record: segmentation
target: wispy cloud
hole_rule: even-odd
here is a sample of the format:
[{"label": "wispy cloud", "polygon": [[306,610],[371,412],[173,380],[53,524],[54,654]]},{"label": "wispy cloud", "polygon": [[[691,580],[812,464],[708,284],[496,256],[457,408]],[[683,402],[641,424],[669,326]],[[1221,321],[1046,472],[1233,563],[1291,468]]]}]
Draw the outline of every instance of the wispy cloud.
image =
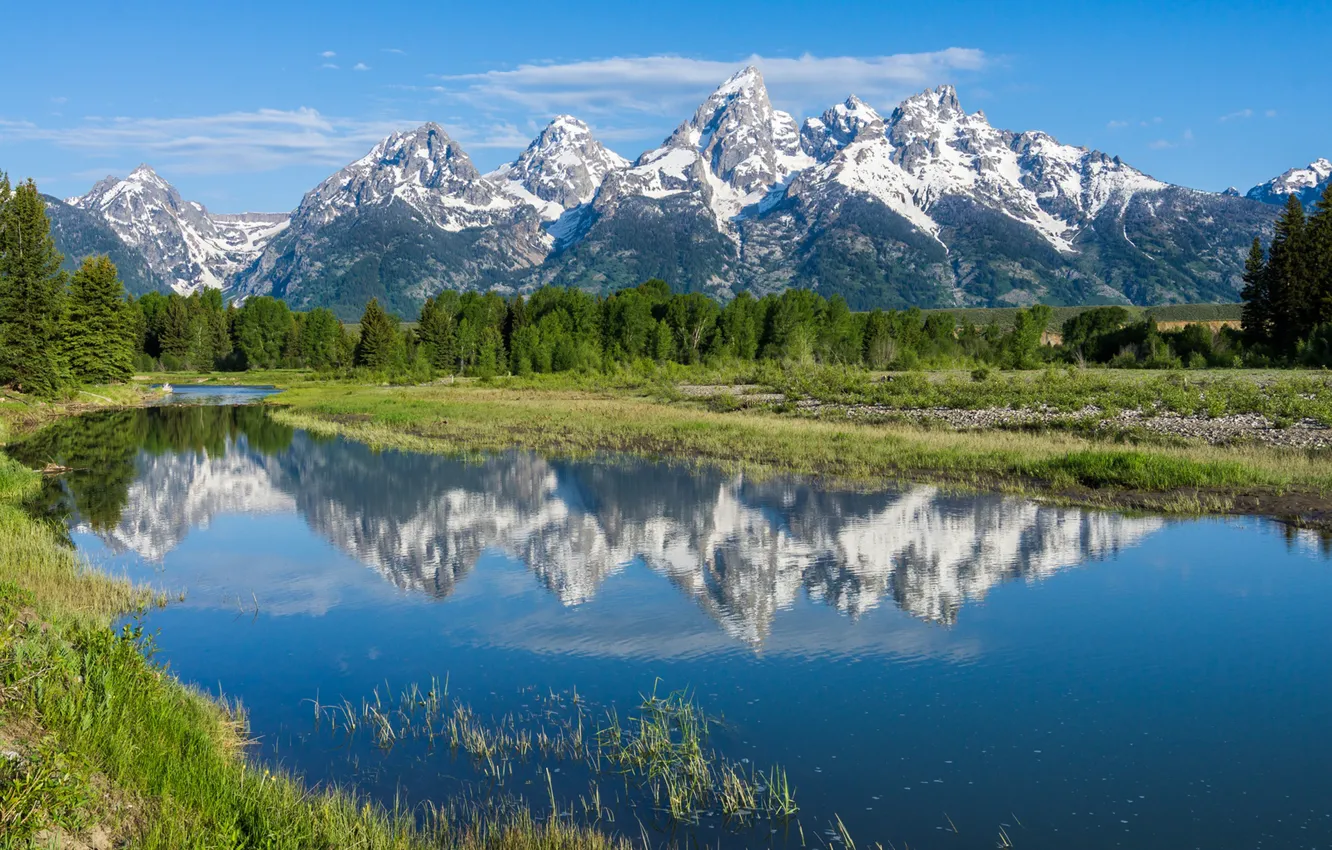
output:
[{"label": "wispy cloud", "polygon": [[321,69],[334,70],[338,70],[340,66],[334,63],[329,63],[327,62],[320,65]]},{"label": "wispy cloud", "polygon": [[1277,117],[1277,110],[1273,109],[1269,109],[1264,112],[1266,118],[1273,118]]},{"label": "wispy cloud", "polygon": [[770,58],[757,55],[735,61],[697,59],[678,56],[621,57],[557,64],[526,64],[510,69],[468,74],[436,75],[438,93],[483,109],[503,109],[515,106],[543,115],[566,111],[587,114],[659,113],[677,111],[692,104],[743,66],[751,63],[762,71],[772,97],[781,106],[799,112],[821,109],[853,92],[869,101],[891,105],[905,95],[923,87],[949,81],[961,73],[980,71],[989,65],[990,59],[982,50],[956,47],[934,52],[863,57],[828,57]]},{"label": "wispy cloud", "polygon": [[1107,127],[1110,129],[1121,129],[1130,126],[1131,122],[1123,120],[1112,120],[1107,123]]},{"label": "wispy cloud", "polygon": [[1191,129],[1185,129],[1178,139],[1159,138],[1149,143],[1148,147],[1153,150],[1167,150],[1191,145],[1195,139],[1195,135]]},{"label": "wispy cloud", "polygon": [[309,164],[341,166],[360,155],[387,134],[420,121],[367,121],[326,116],[313,109],[303,108],[292,110],[262,110],[176,118],[89,118],[74,126],[45,127],[32,122],[0,119],[0,142],[42,142],[79,153],[124,161],[146,161],[183,173],[251,173]]},{"label": "wispy cloud", "polygon": [[327,50],[320,53],[321,58],[329,59],[333,58],[337,56],[336,52],[331,50]]},{"label": "wispy cloud", "polygon": [[1239,120],[1246,120],[1254,117],[1254,110],[1250,108],[1245,108],[1219,117],[1219,121],[1224,123]]},{"label": "wispy cloud", "polygon": [[405,55],[406,51],[401,49],[395,48],[383,48],[381,52],[398,55]]},{"label": "wispy cloud", "polygon": [[369,66],[363,62],[358,62],[353,66],[352,70],[362,72],[371,70]]}]

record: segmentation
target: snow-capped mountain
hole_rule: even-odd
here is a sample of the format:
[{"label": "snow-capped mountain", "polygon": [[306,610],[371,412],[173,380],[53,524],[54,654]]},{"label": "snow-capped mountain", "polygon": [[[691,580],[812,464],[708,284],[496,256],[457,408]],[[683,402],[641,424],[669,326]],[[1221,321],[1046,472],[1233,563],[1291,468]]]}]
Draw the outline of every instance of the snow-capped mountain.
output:
[{"label": "snow-capped mountain", "polygon": [[237,277],[234,287],[242,294],[276,294],[298,307],[333,306],[352,316],[372,297],[378,297],[392,309],[408,312],[428,295],[443,288],[486,288],[543,261],[553,240],[542,230],[539,212],[482,177],[460,145],[437,124],[428,123],[409,132],[391,134],[365,155],[308,192],[292,216],[289,229],[270,243],[257,261]]},{"label": "snow-capped mountain", "polygon": [[1325,158],[1321,158],[1305,167],[1289,169],[1271,180],[1251,188],[1246,194],[1248,198],[1270,204],[1285,204],[1288,196],[1296,194],[1307,209],[1319,200],[1332,179],[1332,162]]},{"label": "snow-capped mountain", "polygon": [[570,115],[560,115],[552,120],[514,162],[486,175],[487,180],[497,185],[509,196],[536,209],[544,219],[555,221],[568,211],[592,200],[607,174],[630,167],[629,161],[605,147],[593,135],[588,125]]},{"label": "snow-capped mountain", "polygon": [[1324,160],[1253,189],[1248,197],[1197,191],[1164,183],[1105,153],[1062,143],[1045,132],[997,129],[982,112],[966,112],[951,85],[921,91],[885,114],[854,96],[801,123],[774,107],[760,72],[749,66],[722,83],[662,144],[629,162],[599,143],[587,125],[570,116],[557,116],[513,162],[483,177],[457,142],[435,123],[392,135],[307,194],[290,219],[232,220],[187,203],[145,166],[123,181],[105,181],[73,204],[101,215],[125,242],[143,253],[151,270],[177,287],[223,285],[238,295],[276,293],[300,309],[324,304],[353,317],[372,295],[410,316],[425,297],[444,288],[524,291],[550,283],[608,291],[660,276],[679,289],[702,291],[724,298],[745,289],[762,294],[798,285],[845,296],[854,310],[881,307],[1221,301],[1237,299],[1245,252],[1253,236],[1269,234],[1276,211],[1263,201],[1326,184],[1332,165]]},{"label": "snow-capped mountain", "polygon": [[792,116],[773,108],[759,71],[748,66],[721,85],[696,111],[692,118],[679,126],[660,147],[642,154],[630,169],[609,175],[594,203],[603,214],[628,197],[661,199],[677,195],[693,195],[711,212],[718,228],[726,232],[730,223],[742,210],[759,202],[794,173],[813,164],[813,158],[801,150],[799,132]]},{"label": "snow-capped mountain", "polygon": [[189,293],[202,287],[225,288],[236,273],[255,259],[269,241],[288,226],[286,214],[213,215],[197,202],[185,202],[175,188],[146,165],[141,165],[123,179],[108,175],[85,195],[67,199],[68,205],[93,213],[106,222],[123,242],[139,251],[150,268],[178,292]]},{"label": "snow-capped mountain", "polygon": [[509,215],[518,204],[483,179],[465,152],[438,124],[428,123],[409,132],[395,133],[376,145],[368,154],[330,177],[306,195],[293,215],[293,221],[302,229],[326,225],[344,214],[375,204],[401,201],[428,217],[430,222],[441,229],[454,232],[473,227],[486,227]]}]

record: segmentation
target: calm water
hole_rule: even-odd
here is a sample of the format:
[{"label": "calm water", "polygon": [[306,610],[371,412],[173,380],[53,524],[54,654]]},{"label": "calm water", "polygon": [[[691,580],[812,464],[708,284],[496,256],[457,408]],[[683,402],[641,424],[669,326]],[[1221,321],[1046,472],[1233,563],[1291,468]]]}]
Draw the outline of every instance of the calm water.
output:
[{"label": "calm water", "polygon": [[[876,493],[835,491],[795,481],[762,481],[639,461],[565,462],[521,453],[470,463],[315,438],[271,423],[259,407],[171,407],[89,416],[42,434],[16,451],[36,463],[56,460],[82,470],[47,491],[45,509],[67,513],[74,543],[104,568],[186,593],[186,600],[150,615],[162,657],[184,679],[244,701],[264,756],[316,779],[352,782],[382,799],[439,800],[460,793],[521,795],[548,812],[547,767],[562,807],[591,792],[585,767],[557,761],[518,763],[498,790],[465,759],[411,738],[388,750],[315,721],[312,700],[356,703],[438,677],[482,717],[567,718],[575,688],[591,725],[610,707],[625,715],[653,688],[692,688],[708,711],[724,718],[711,743],[727,757],[754,766],[784,764],[801,808],[800,829],[814,847],[836,813],[862,846],[994,848],[1001,827],[1018,848],[1332,848],[1332,567],[1318,544],[1258,520],[1175,521],[1047,507],[1015,498],[956,496],[926,487]],[[603,802],[617,818],[608,828],[664,841],[664,818],[622,781],[600,777]],[[800,846],[799,831],[771,833],[769,824],[736,830],[708,815],[681,834],[711,846]]]}]

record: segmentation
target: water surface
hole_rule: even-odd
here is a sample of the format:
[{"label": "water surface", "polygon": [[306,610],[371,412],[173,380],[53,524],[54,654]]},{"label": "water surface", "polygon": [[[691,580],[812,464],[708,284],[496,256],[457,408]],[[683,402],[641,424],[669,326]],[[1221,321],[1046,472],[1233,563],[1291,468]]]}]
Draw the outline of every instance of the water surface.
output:
[{"label": "water surface", "polygon": [[[351,782],[383,800],[440,801],[460,792],[518,794],[548,812],[545,768],[562,806],[589,792],[590,775],[576,764],[519,764],[498,790],[465,759],[409,739],[387,751],[314,723],[313,702],[359,701],[438,677],[483,717],[534,716],[571,704],[575,689],[589,717],[632,710],[645,690],[690,687],[709,711],[724,718],[712,741],[727,757],[756,766],[784,764],[801,805],[799,832],[729,828],[714,816],[676,834],[711,846],[818,845],[837,814],[862,846],[992,848],[1002,828],[1018,848],[1330,847],[1332,839],[1332,570],[1318,543],[1256,519],[1183,521],[1045,506],[1006,496],[959,496],[928,487],[865,493],[624,459],[566,462],[518,452],[477,462],[372,449],[277,426],[260,407],[172,407],[91,415],[44,432],[15,451],[35,463],[55,460],[80,470],[49,486],[43,508],[67,516],[75,544],[100,566],[186,594],[186,600],[149,615],[161,655],[184,680],[244,701],[263,756],[319,780]],[[607,828],[664,841],[669,823],[621,783],[598,779],[617,820]]]}]

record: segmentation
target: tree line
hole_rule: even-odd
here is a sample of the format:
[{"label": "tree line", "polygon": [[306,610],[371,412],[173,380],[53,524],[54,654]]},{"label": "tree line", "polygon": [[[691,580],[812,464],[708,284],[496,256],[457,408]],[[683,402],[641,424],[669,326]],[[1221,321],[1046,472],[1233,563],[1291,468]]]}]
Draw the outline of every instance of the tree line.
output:
[{"label": "tree line", "polygon": [[1250,342],[1275,360],[1313,365],[1332,365],[1332,187],[1331,183],[1308,216],[1297,196],[1291,195],[1275,227],[1273,238],[1265,251],[1256,237],[1246,263],[1242,296],[1244,302],[1243,329]]}]

